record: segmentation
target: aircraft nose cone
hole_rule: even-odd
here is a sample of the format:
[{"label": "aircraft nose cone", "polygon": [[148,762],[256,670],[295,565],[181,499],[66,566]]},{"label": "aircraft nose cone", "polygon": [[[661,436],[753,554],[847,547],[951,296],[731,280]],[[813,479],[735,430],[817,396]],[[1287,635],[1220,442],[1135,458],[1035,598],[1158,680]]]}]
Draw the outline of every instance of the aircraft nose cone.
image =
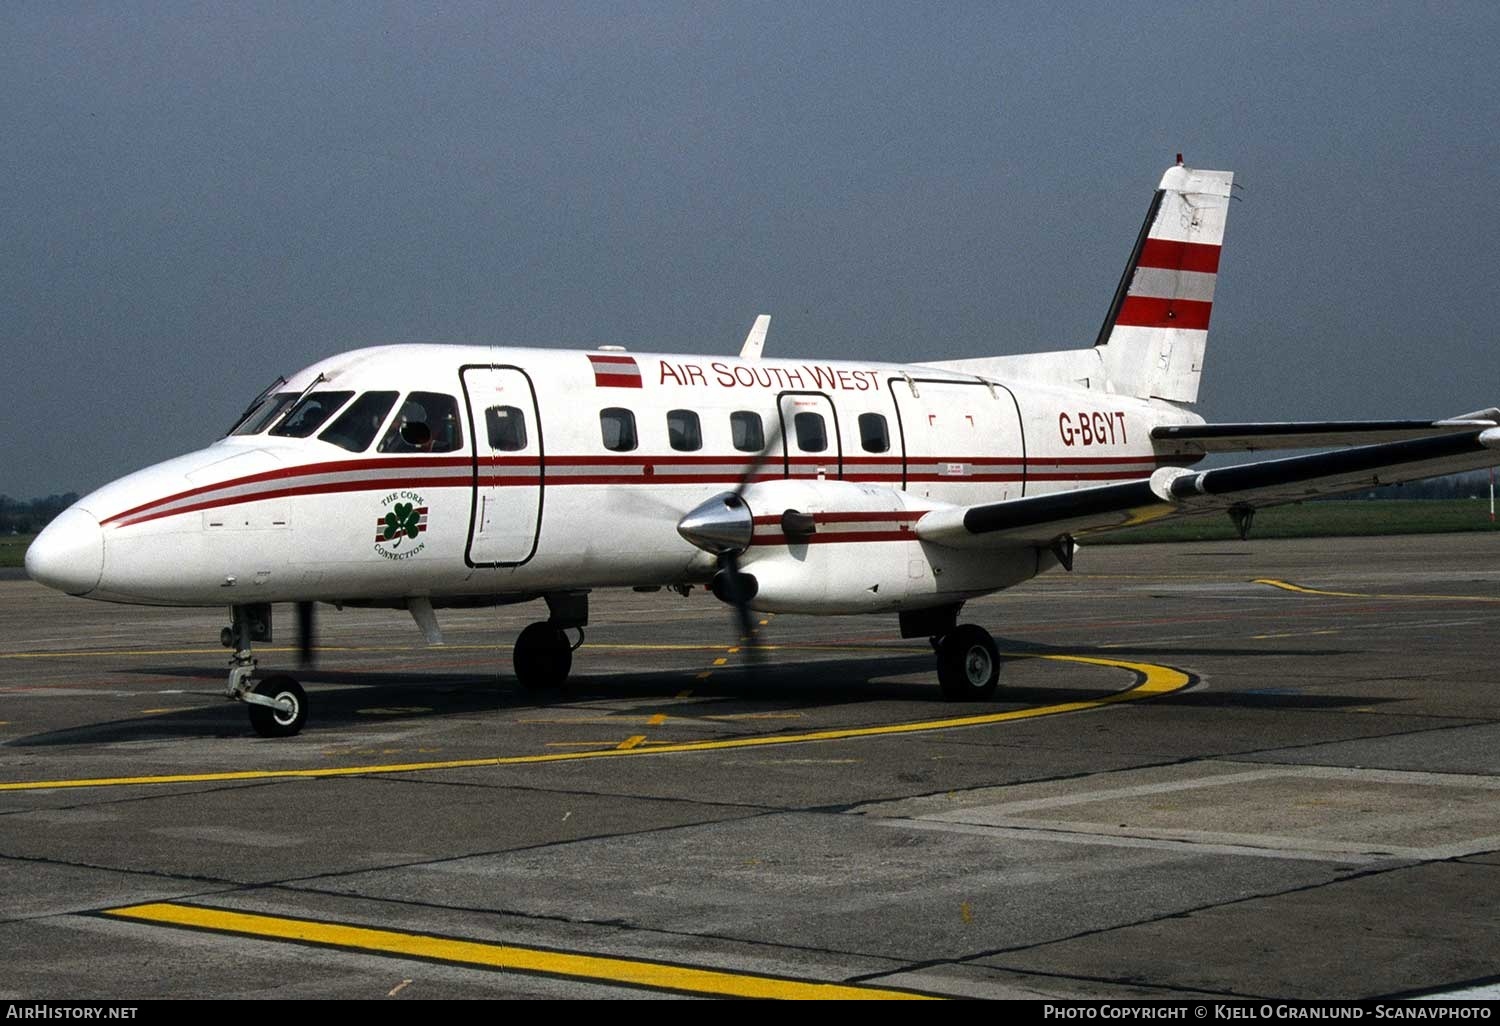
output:
[{"label": "aircraft nose cone", "polygon": [[90,514],[75,507],[65,511],[52,521],[30,545],[25,556],[25,567],[29,576],[39,583],[71,595],[83,595],[97,587],[101,578],[104,560],[104,541],[102,529],[97,519]]},{"label": "aircraft nose cone", "polygon": [[749,546],[753,531],[753,519],[750,509],[742,497],[734,493],[723,493],[708,500],[688,512],[679,522],[677,529],[680,535],[695,546],[716,555],[741,552]]}]

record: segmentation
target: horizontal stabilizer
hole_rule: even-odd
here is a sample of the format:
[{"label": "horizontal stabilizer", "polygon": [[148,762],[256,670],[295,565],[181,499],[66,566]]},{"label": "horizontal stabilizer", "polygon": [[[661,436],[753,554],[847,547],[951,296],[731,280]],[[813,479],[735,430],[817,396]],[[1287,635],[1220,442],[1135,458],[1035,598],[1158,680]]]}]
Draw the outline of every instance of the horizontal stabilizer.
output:
[{"label": "horizontal stabilizer", "polygon": [[1197,472],[1182,468],[1163,467],[1141,480],[973,506],[933,511],[916,522],[916,533],[922,540],[957,548],[1003,547],[1024,544],[1046,546],[1061,537],[1216,511],[1245,510],[1500,465],[1500,427],[1491,424],[1433,436],[1258,462]]},{"label": "horizontal stabilizer", "polygon": [[1238,423],[1157,426],[1151,430],[1156,454],[1168,456],[1198,456],[1210,453],[1368,445],[1472,431],[1500,424],[1500,410],[1492,408],[1445,420],[1433,421],[1411,420]]}]

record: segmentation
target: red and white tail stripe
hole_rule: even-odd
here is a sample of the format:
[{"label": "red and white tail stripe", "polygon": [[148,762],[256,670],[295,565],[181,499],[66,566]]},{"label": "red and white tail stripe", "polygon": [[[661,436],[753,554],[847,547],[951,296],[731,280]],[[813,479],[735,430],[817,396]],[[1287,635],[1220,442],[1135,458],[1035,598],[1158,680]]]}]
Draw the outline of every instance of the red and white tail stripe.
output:
[{"label": "red and white tail stripe", "polygon": [[1181,402],[1196,402],[1233,177],[1231,172],[1194,170],[1178,164],[1165,173],[1099,339],[1108,375],[1117,391]]}]

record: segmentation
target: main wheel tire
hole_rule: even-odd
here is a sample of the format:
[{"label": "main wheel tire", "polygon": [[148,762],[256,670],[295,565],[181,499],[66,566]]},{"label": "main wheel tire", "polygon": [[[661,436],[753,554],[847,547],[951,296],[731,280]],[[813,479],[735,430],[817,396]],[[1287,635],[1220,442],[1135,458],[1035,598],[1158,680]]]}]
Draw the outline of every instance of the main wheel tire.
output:
[{"label": "main wheel tire", "polygon": [[989,633],[981,627],[971,624],[960,626],[940,640],[937,651],[937,665],[939,681],[945,699],[952,701],[977,701],[991,698],[996,693],[1000,663],[998,649]]},{"label": "main wheel tire", "polygon": [[289,737],[298,734],[305,724],[308,706],[305,691],[295,679],[285,675],[274,675],[259,682],[252,690],[255,694],[277,700],[288,700],[291,704],[291,710],[284,713],[266,706],[254,704],[248,705],[249,718],[254,731],[262,737],[271,738]]},{"label": "main wheel tire", "polygon": [[572,648],[564,631],[545,622],[537,622],[526,627],[518,637],[514,647],[513,657],[515,671],[521,685],[529,690],[537,690],[561,687],[566,681],[571,670]]}]

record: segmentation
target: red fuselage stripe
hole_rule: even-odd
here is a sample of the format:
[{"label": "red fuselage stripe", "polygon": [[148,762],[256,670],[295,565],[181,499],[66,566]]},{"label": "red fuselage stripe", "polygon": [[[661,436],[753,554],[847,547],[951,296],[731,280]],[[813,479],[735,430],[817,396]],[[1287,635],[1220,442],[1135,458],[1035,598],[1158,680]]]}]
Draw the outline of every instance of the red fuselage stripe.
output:
[{"label": "red fuselage stripe", "polygon": [[873,530],[860,532],[842,532],[834,534],[816,534],[793,541],[778,532],[754,535],[751,541],[751,546],[769,546],[811,544],[833,544],[840,543],[914,541],[919,537],[912,531]]},{"label": "red fuselage stripe", "polygon": [[[926,515],[928,511],[902,511],[851,512],[833,512],[817,513],[812,515],[815,523],[903,522],[914,522]],[[753,518],[753,524],[779,524],[782,519],[780,515],[762,515]]]},{"label": "red fuselage stripe", "polygon": [[[103,519],[103,525],[128,526],[178,514],[292,496],[403,489],[472,488],[476,481],[471,475],[421,476],[422,469],[473,466],[470,457],[409,457],[344,461],[285,468],[198,487],[147,502]],[[1044,457],[1023,462],[1020,458],[974,458],[951,460],[928,457],[909,460],[906,481],[984,484],[1023,481],[1096,481],[1136,479],[1147,475],[1157,464],[1151,457],[1101,457]],[[736,484],[742,471],[733,457],[548,457],[548,467],[599,467],[600,473],[559,474],[546,477],[546,486],[629,484],[681,485]],[[535,487],[543,483],[543,469],[534,456],[484,458],[480,461],[478,483],[482,487]],[[960,463],[970,466],[996,465],[1017,467],[1010,473],[935,474],[931,464]],[[386,475],[298,485],[294,479],[342,473],[358,473],[378,469],[390,472]],[[900,483],[901,472],[861,473],[851,465],[843,480]],[[821,460],[793,457],[792,479],[807,479]],[[706,465],[703,473],[654,473],[652,467]],[[213,495],[251,485],[285,483],[248,494]],[[782,480],[783,474],[773,469],[753,475],[751,481]],[[486,472],[503,469],[531,469],[538,472],[507,476]],[[1066,469],[1083,466],[1120,468],[1088,471]],[[899,466],[900,459],[870,461]]]}]

